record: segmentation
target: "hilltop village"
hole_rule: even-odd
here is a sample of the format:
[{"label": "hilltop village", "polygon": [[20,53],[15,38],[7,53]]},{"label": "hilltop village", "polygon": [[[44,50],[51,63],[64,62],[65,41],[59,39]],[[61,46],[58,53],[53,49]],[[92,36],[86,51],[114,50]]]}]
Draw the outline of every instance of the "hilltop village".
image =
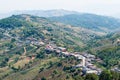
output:
[{"label": "hilltop village", "polygon": [[[72,56],[76,58],[78,60],[80,60],[80,63],[76,65],[71,66],[74,68],[81,68],[81,69],[83,73],[83,74],[90,73],[94,73],[98,75],[102,72],[102,69],[98,68],[94,63],[94,62],[98,62],[102,63],[102,60],[100,58],[96,58],[96,56],[88,53],[86,52],[81,52],[83,53],[79,52],[68,52],[66,48],[62,47],[59,47],[54,44],[54,43],[48,41],[50,40],[37,40],[36,38],[32,38],[30,37],[26,38],[24,42],[23,41],[21,38],[20,40],[18,36],[16,39],[15,37],[16,41],[17,39],[16,46],[24,46],[24,44],[28,45],[30,44],[36,46],[45,46],[45,51],[50,54],[50,53],[55,52],[59,57],[66,58]],[[30,60],[34,60],[36,56],[37,55],[30,55],[32,56],[30,56],[24,58],[28,58],[24,60],[28,60],[29,63]],[[11,39],[9,38],[13,39],[10,37],[9,36],[7,33],[5,35],[7,36],[3,38],[2,41],[7,40]],[[119,69],[115,67],[116,68],[113,68],[110,70],[117,71],[118,73]],[[26,50],[24,47],[24,51],[22,59],[25,55],[26,51]],[[117,38],[117,43],[120,43],[120,40],[118,39]],[[9,62],[13,61],[11,60],[11,58]]]},{"label": "hilltop village", "polygon": [[[31,37],[27,38],[24,42],[25,43],[23,43],[22,39],[21,42],[19,38],[19,42],[18,40],[16,44],[18,46],[23,46],[23,44],[26,44],[26,45],[30,44],[36,46],[40,46],[38,45],[43,46],[45,46],[45,50],[48,54],[52,54],[52,52],[55,52],[58,56],[63,58],[67,58],[72,56],[76,58],[76,60],[77,60],[79,61],[80,59],[80,63],[79,64],[71,66],[74,68],[80,68],[82,70],[83,74],[90,73],[94,73],[98,75],[102,72],[102,70],[96,66],[94,64],[95,61],[99,62],[103,62],[102,61],[100,58],[96,58],[96,56],[91,54],[89,54],[86,52],[82,53],[78,52],[68,52],[66,48],[62,47],[60,47],[56,46],[53,42],[49,42],[48,40],[38,40],[35,38],[29,38]],[[26,58],[25,61],[26,59],[30,61],[30,60],[34,60],[36,56],[37,55],[32,55],[29,57],[30,56],[26,57],[25,57],[26,53],[27,52],[25,47],[24,46],[24,50],[23,57],[22,58]]]},{"label": "hilltop village", "polygon": [[47,44],[45,50],[50,53],[53,52],[57,52],[55,53],[61,57],[66,58],[72,56],[76,58],[76,60],[80,60],[81,62],[79,64],[71,66],[74,68],[81,68],[83,73],[83,74],[90,73],[94,73],[98,75],[102,72],[102,70],[94,65],[93,62],[97,60],[98,61],[102,61],[100,59],[96,59],[96,57],[94,55],[86,53],[74,52],[75,53],[68,52],[66,48],[62,47],[58,47],[52,44]]},{"label": "hilltop village", "polygon": [[54,42],[49,42],[48,40],[40,41],[36,40],[38,39],[32,38],[27,38],[26,43],[27,44],[29,44],[30,43],[34,45],[38,45],[45,46],[45,51],[50,54],[50,53],[55,52],[59,57],[66,58],[72,56],[76,58],[78,60],[80,60],[80,63],[76,65],[71,66],[74,68],[81,68],[83,73],[83,74],[90,73],[94,73],[99,75],[102,71],[103,70],[99,68],[92,63],[96,62],[94,61],[101,62],[103,61],[99,58],[96,58],[96,56],[91,54],[86,53],[84,52],[85,53],[75,52],[68,52],[66,48],[62,47],[59,47],[54,44]]},{"label": "hilltop village", "polygon": [[[68,52],[66,48],[62,47],[60,47],[56,46],[53,42],[49,42],[49,40],[38,40],[35,38],[28,37],[27,40],[26,38],[23,44],[23,40],[21,39],[16,38],[17,42],[16,41],[16,46],[23,46],[25,43],[26,45],[30,44],[36,46],[45,46],[45,51],[50,54],[50,53],[54,52],[58,55],[60,56],[58,57],[66,58],[72,56],[76,58],[76,59],[81,61],[82,62],[76,65],[73,65],[73,68],[81,68],[84,75],[85,72],[85,74],[88,73],[94,73],[99,75],[101,72],[103,70],[94,65],[95,60],[97,62],[103,63],[101,62],[103,61],[99,58],[96,58],[96,56],[88,53],[86,52],[80,53],[82,52]],[[29,62],[31,60],[34,60],[36,56],[37,55],[32,55],[29,57],[26,57],[28,61],[29,58]],[[115,71],[119,71],[119,69],[117,69],[116,67],[111,70]],[[6,37],[2,39],[4,40],[2,41],[7,40],[11,38]],[[23,56],[25,56],[26,51],[24,48],[24,51]],[[117,42],[119,43],[120,41],[118,38]],[[32,56],[32,59],[31,57]]]}]

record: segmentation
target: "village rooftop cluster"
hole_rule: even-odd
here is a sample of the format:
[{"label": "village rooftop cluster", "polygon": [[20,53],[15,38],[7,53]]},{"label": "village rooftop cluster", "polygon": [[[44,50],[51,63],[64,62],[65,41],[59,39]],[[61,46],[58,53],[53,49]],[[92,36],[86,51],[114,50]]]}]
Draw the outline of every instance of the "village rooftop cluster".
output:
[{"label": "village rooftop cluster", "polygon": [[94,65],[92,62],[96,60],[97,60],[95,56],[91,54],[85,53],[81,53],[77,52],[73,53],[68,52],[66,48],[54,46],[54,45],[49,44],[47,45],[46,46],[45,50],[49,52],[52,52],[50,51],[54,52],[53,51],[55,52],[60,55],[61,55],[67,58],[67,57],[74,56],[77,60],[81,60],[82,61],[78,64],[73,66],[73,68],[81,68],[83,73],[83,74],[90,73],[94,73],[98,75],[100,74],[102,70]]}]

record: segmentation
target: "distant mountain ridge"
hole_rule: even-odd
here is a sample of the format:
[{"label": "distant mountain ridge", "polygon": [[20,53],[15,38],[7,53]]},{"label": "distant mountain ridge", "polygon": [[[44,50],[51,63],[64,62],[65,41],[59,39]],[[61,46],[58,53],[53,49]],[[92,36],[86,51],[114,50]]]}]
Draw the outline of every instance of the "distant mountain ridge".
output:
[{"label": "distant mountain ridge", "polygon": [[79,27],[81,27],[93,30],[97,32],[103,32],[107,33],[109,32],[113,32],[119,29],[120,29],[120,19],[117,19],[112,17],[97,15],[95,14],[81,13],[74,11],[70,11],[62,9],[57,9],[59,10],[30,10],[18,11],[14,11],[7,14],[0,14],[0,18],[3,18],[8,17],[14,15],[28,14],[30,15],[42,17],[45,17],[51,20],[52,21],[58,22],[74,26]]},{"label": "distant mountain ridge", "polygon": [[27,14],[34,15],[32,16],[46,17],[60,16],[61,16],[73,14],[81,14],[78,12],[74,11],[70,11],[62,9],[57,9],[59,10],[55,9],[56,10],[30,10],[16,11],[10,12],[8,13],[0,14],[0,18],[5,18],[10,16],[13,15]]},{"label": "distant mountain ridge", "polygon": [[61,22],[67,24],[71,24],[69,25],[75,26],[82,27],[90,29],[97,31],[107,32],[116,30],[116,29],[120,28],[120,20],[112,17],[103,16],[92,14],[70,14],[72,15],[67,15],[56,17],[50,17],[49,19],[53,20],[51,21],[56,21]]}]

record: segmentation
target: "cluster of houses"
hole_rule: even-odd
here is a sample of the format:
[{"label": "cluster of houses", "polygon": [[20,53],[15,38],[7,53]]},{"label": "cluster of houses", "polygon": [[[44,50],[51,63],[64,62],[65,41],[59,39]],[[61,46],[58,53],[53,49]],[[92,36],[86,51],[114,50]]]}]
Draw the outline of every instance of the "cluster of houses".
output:
[{"label": "cluster of houses", "polygon": [[77,53],[79,52],[73,53],[67,52],[66,48],[60,47],[58,47],[54,45],[49,44],[47,45],[46,46],[45,50],[48,51],[54,51],[59,54],[64,56],[65,57],[74,56],[77,60],[81,60],[80,64],[74,65],[73,68],[81,68],[83,73],[83,74],[90,73],[94,73],[99,75],[100,74],[102,70],[94,65],[94,64],[91,63],[96,60],[96,57],[94,55],[86,53]]},{"label": "cluster of houses", "polygon": [[45,44],[42,40],[38,40],[35,38],[29,38],[31,37],[27,38],[25,42],[27,43],[25,44],[29,44],[38,45],[44,45]]},{"label": "cluster of houses", "polygon": [[[55,51],[56,53],[61,55],[65,57],[74,56],[76,59],[81,60],[81,63],[78,64],[73,66],[73,68],[81,68],[83,72],[83,73],[87,74],[85,73],[94,73],[99,75],[100,74],[102,70],[94,65],[93,63],[94,61],[101,62],[102,64],[102,60],[98,58],[97,59],[94,55],[86,53],[73,52],[75,53],[68,52],[66,48],[62,47],[58,47],[55,45],[51,44],[47,44],[45,48],[46,51]],[[17,39],[16,45],[18,46],[22,46],[25,42],[25,44],[32,44],[37,46],[40,45],[45,45],[46,42],[44,41],[50,42],[46,40],[42,41],[43,40],[38,40],[35,38],[28,37],[24,42],[23,44],[23,41],[20,39],[15,38]],[[11,40],[12,37],[6,32],[4,35],[4,38],[0,39],[2,40],[0,41]],[[31,59],[33,59],[31,60],[35,59],[35,55],[32,55],[26,58]],[[120,69],[117,68],[119,67],[114,67],[116,68],[110,69],[114,71],[119,71],[120,73]],[[117,39],[117,43],[120,47],[120,39]]]},{"label": "cluster of houses", "polygon": [[118,66],[116,66],[111,69],[111,70],[116,72],[120,72],[120,70]]},{"label": "cluster of houses", "polygon": [[29,37],[25,39],[23,43],[23,41],[19,39],[20,40],[17,40],[16,44],[17,46],[21,46],[25,44],[31,44],[37,46],[41,45],[45,45],[45,44],[42,40],[38,40],[35,38],[31,38]]},{"label": "cluster of houses", "polygon": [[[56,52],[56,53],[61,55],[65,57],[73,56],[77,59],[82,61],[78,64],[73,66],[73,68],[81,68],[84,74],[85,73],[94,73],[99,75],[100,74],[102,70],[101,69],[96,67],[93,63],[95,60],[98,61],[96,60],[101,61],[97,59],[96,58],[94,55],[86,53],[82,53],[76,52],[77,53],[73,52],[75,53],[68,52],[66,48],[62,47],[58,47],[55,45],[51,44],[47,44],[45,48],[46,51],[52,51]],[[37,46],[38,45],[45,45],[45,42],[41,40],[38,40],[34,38],[29,38],[31,37],[27,38],[25,41],[25,44],[32,44]],[[18,41],[16,44],[20,46],[22,46],[23,42],[22,41]],[[36,58],[34,57],[36,56],[32,56],[32,59]],[[120,40],[117,41],[120,42]],[[31,58],[30,56],[29,58]]]},{"label": "cluster of houses", "polygon": [[117,45],[119,45],[120,47],[120,39],[117,39]]}]

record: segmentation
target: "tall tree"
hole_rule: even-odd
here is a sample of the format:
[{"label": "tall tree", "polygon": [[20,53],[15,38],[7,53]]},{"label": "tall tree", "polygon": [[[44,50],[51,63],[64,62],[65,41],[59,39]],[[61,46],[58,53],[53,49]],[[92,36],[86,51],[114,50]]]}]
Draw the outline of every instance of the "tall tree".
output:
[{"label": "tall tree", "polygon": [[86,74],[85,79],[86,80],[99,80],[99,77],[95,74]]},{"label": "tall tree", "polygon": [[112,80],[112,75],[110,71],[104,70],[106,71],[102,71],[102,74],[101,72],[99,80]]}]

